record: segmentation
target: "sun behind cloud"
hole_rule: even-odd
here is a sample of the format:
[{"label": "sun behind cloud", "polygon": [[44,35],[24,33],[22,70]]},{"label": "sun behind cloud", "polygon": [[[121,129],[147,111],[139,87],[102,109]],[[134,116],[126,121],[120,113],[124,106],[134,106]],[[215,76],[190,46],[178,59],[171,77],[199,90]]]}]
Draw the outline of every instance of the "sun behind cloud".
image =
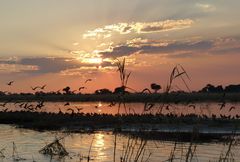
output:
[{"label": "sun behind cloud", "polygon": [[83,63],[96,64],[101,64],[103,62],[102,58],[98,58],[96,57],[94,58],[84,58],[80,61]]}]

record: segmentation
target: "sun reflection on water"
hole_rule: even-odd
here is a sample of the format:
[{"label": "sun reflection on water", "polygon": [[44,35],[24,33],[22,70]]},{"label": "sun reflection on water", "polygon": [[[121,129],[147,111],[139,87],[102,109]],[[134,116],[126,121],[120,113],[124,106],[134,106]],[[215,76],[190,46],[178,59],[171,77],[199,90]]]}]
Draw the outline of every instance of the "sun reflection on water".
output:
[{"label": "sun reflection on water", "polygon": [[101,156],[101,160],[102,160],[106,158],[105,151],[105,145],[104,134],[100,133],[96,134],[95,135],[93,145],[94,150],[96,153],[96,155],[99,159]]}]

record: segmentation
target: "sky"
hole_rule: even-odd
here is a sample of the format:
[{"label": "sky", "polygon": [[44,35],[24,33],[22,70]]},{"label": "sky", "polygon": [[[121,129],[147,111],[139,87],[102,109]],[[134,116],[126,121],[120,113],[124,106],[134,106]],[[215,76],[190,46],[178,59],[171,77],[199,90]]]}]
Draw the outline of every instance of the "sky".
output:
[{"label": "sky", "polygon": [[[108,88],[112,90],[120,84],[119,76],[116,70],[116,60],[126,59],[126,68],[131,74],[129,81],[129,86],[137,90],[141,90],[147,87],[152,83],[157,83],[166,87],[172,68],[180,64],[188,73],[190,77],[188,83],[191,90],[197,90],[209,83],[217,85],[239,84],[240,80],[239,72],[240,66],[240,23],[239,0],[123,0],[119,1],[113,0],[43,0],[39,1],[27,0],[0,0],[0,7],[0,91],[21,92],[31,92],[31,86],[47,84],[47,91],[55,91],[67,86],[74,90],[81,86],[88,86],[83,92],[90,93],[101,88]],[[185,89],[180,80],[176,80],[175,86]],[[10,87],[5,84],[12,80],[16,82]],[[93,80],[85,85],[84,81],[89,78]]]}]

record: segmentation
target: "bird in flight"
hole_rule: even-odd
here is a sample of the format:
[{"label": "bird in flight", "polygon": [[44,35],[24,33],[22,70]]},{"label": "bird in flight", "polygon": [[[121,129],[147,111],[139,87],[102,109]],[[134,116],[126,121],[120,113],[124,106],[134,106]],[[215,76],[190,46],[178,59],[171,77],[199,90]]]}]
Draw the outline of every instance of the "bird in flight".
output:
[{"label": "bird in flight", "polygon": [[11,86],[14,82],[15,81],[11,81],[6,84],[9,86]]},{"label": "bird in flight", "polygon": [[236,108],[233,106],[231,108],[230,106],[229,112],[233,110],[234,109]]},{"label": "bird in flight", "polygon": [[84,82],[86,83],[92,81],[92,79],[88,79]]},{"label": "bird in flight", "polygon": [[35,91],[35,90],[39,89],[44,90],[47,85],[45,85],[41,86],[31,87],[31,89]]},{"label": "bird in flight", "polygon": [[83,90],[81,89],[85,89],[85,87],[84,86],[80,87],[79,86],[79,91]]},{"label": "bird in flight", "polygon": [[77,110],[79,114],[82,109],[83,111],[83,108],[79,107],[81,108],[79,108],[75,106],[75,107]]},{"label": "bird in flight", "polygon": [[39,101],[35,108],[36,109],[40,108],[38,109],[40,109],[45,106],[44,103],[44,101]]},{"label": "bird in flight", "polygon": [[152,103],[146,103],[144,107],[144,111],[148,111],[155,105]]},{"label": "bird in flight", "polygon": [[43,90],[44,90],[47,85],[46,84],[41,87],[39,88]]},{"label": "bird in flight", "polygon": [[8,108],[7,108],[2,111],[3,112],[7,112]]},{"label": "bird in flight", "polygon": [[5,107],[8,102],[6,102],[1,104],[0,105],[1,107]]},{"label": "bird in flight", "polygon": [[65,106],[69,106],[71,104],[68,102],[63,105]]},{"label": "bird in flight", "polygon": [[112,107],[116,105],[116,103],[114,102],[112,102],[107,106]]},{"label": "bird in flight", "polygon": [[36,87],[31,87],[31,89],[35,91],[35,90],[39,88],[38,86]]},{"label": "bird in flight", "polygon": [[220,105],[219,103],[220,109],[221,110],[226,106],[226,102],[224,100]]},{"label": "bird in flight", "polygon": [[71,111],[72,114],[74,114],[74,110],[70,108],[68,108],[67,111]]},{"label": "bird in flight", "polygon": [[194,110],[196,107],[196,106],[192,104],[190,105],[188,105],[188,107],[192,107]]}]

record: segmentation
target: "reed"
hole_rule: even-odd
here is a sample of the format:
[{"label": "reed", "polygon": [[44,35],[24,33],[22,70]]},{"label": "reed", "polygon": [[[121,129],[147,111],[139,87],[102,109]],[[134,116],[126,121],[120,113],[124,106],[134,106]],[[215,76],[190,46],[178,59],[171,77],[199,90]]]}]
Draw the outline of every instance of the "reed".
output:
[{"label": "reed", "polygon": [[12,157],[13,161],[25,161],[26,159],[19,156],[17,149],[17,147],[14,141],[13,143],[13,147],[12,150],[13,148],[12,153]]},{"label": "reed", "polygon": [[7,148],[3,148],[1,149],[0,150],[0,158],[5,158],[4,152],[6,149]]},{"label": "reed", "polygon": [[[146,158],[144,155],[146,150],[144,149],[147,144],[147,140],[143,139],[135,138],[130,136],[129,135],[128,140],[126,145],[124,145],[123,154],[120,158],[120,161],[123,162],[129,162],[134,161],[132,162],[144,161],[148,161],[151,155],[151,152]],[[145,157],[146,159],[143,158]]]}]

